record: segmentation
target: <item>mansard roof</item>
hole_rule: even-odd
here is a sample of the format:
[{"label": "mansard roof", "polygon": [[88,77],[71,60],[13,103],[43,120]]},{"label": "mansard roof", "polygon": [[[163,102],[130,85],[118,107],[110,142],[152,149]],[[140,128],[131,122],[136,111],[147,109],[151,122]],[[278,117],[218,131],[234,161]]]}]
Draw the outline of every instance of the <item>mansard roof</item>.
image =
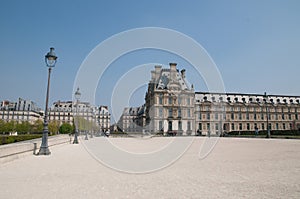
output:
[{"label": "mansard roof", "polygon": [[[196,102],[210,101],[215,102],[226,102],[233,103],[231,102],[238,103],[250,103],[255,104],[253,103],[260,104],[265,103],[265,95],[261,94],[255,94],[235,93],[227,93],[207,92],[195,92],[195,98]],[[300,96],[277,95],[276,95],[267,95],[267,103],[272,104],[279,104],[277,105],[284,104],[300,104]]]},{"label": "mansard roof", "polygon": [[180,71],[176,70],[176,77],[174,81],[171,80],[171,73],[170,69],[162,69],[158,80],[157,83],[157,89],[170,89],[170,87],[175,85],[177,87],[181,90],[190,90],[190,87],[186,81],[179,72]]}]

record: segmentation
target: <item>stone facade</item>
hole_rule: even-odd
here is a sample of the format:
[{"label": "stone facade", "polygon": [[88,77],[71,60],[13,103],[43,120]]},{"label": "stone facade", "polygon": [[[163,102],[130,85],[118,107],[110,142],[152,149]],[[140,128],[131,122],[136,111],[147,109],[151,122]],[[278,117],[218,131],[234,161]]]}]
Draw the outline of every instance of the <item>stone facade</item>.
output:
[{"label": "stone facade", "polygon": [[196,108],[195,117],[195,125],[199,131],[204,132],[205,135],[210,131],[213,133],[220,134],[224,132],[237,131],[246,131],[267,130],[267,122],[269,125],[269,130],[295,130],[300,128],[300,122],[299,118],[300,104],[299,105],[300,96],[267,95],[255,94],[224,93],[195,92],[195,110]]},{"label": "stone facade", "polygon": [[61,101],[56,101],[58,102],[54,102],[49,111],[49,120],[52,121],[57,121],[61,124],[64,123],[68,123],[73,124],[73,116],[77,116],[83,118],[88,121],[98,126],[100,130],[105,131],[109,129],[110,127],[110,114],[108,110],[107,106],[98,106],[100,107],[93,106],[87,102],[78,102],[78,105],[76,102],[68,101],[63,102]]},{"label": "stone facade", "polygon": [[233,131],[256,131],[267,130],[267,122],[270,130],[293,130],[300,129],[300,122],[299,118],[300,106],[300,96],[267,95],[257,94],[227,93],[195,92],[193,86],[188,84],[184,69],[179,72],[175,63],[170,63],[170,68],[163,68],[160,66],[155,66],[155,70],[151,71],[151,77],[145,97],[145,102],[143,112],[139,113],[138,108],[125,108],[119,123],[119,127],[125,131],[131,131],[130,126],[138,126],[134,128],[137,131],[145,130],[151,133],[160,133],[166,135],[179,135],[214,134],[219,135]]},{"label": "stone facade", "polygon": [[146,126],[150,133],[159,132],[166,134],[191,134],[195,128],[194,125],[194,91],[193,86],[188,85],[185,78],[185,69],[179,72],[176,67],[177,63],[170,63],[170,69],[164,69],[160,66],[155,66],[155,70],[151,72],[152,76],[150,81],[148,85],[148,88],[145,99],[146,99]]},{"label": "stone facade", "polygon": [[15,121],[19,123],[26,121],[27,121],[32,124],[38,119],[42,119],[43,113],[43,111],[38,107],[37,107],[36,103],[30,100],[26,100],[19,97],[18,101],[14,102],[6,100],[2,101],[0,105],[0,119],[7,122],[11,121]]},{"label": "stone facade", "polygon": [[121,131],[126,132],[132,132],[130,133],[138,132],[142,132],[143,128],[145,124],[145,107],[144,105],[140,107],[128,107],[124,108],[123,112],[117,124],[118,127]]}]

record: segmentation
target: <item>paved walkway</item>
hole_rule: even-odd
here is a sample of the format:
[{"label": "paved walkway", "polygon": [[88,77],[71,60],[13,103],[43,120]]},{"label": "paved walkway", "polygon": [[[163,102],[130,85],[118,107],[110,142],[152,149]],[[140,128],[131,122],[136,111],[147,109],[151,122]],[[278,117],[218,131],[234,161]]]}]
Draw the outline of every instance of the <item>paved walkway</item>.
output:
[{"label": "paved walkway", "polygon": [[[0,166],[0,198],[92,198],[300,198],[300,140],[291,140],[232,138],[222,138],[208,156],[204,160],[199,160],[198,155],[200,147],[206,138],[195,138],[192,145],[180,159],[167,168],[147,174],[130,174],[118,172],[103,165],[88,153],[81,140],[81,144],[77,145],[68,144],[51,147],[51,156],[29,156]],[[140,140],[129,138],[108,138],[128,150],[144,150],[152,144],[156,145],[165,144],[167,138],[156,138],[145,140]],[[85,143],[89,149],[89,144],[99,142],[99,147],[101,151],[101,142],[107,141],[106,138],[93,138]]]}]

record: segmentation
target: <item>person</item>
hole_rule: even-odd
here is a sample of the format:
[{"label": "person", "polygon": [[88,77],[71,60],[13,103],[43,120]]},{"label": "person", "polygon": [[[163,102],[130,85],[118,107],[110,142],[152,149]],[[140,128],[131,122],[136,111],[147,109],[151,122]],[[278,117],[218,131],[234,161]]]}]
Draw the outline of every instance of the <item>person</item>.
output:
[{"label": "person", "polygon": [[109,130],[108,129],[105,134],[108,138],[110,134]]},{"label": "person", "polygon": [[258,134],[258,129],[259,128],[255,127],[255,136],[259,135]]}]

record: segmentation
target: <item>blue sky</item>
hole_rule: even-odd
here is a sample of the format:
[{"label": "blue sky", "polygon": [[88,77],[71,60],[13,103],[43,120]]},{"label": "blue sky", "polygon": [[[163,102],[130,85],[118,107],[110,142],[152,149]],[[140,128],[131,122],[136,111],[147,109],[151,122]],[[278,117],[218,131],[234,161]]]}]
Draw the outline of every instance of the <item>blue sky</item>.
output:
[{"label": "blue sky", "polygon": [[[172,29],[183,33],[193,38],[205,48],[217,65],[221,73],[227,92],[260,93],[266,91],[271,94],[300,95],[299,77],[300,69],[300,1],[255,0],[193,1],[92,1],[75,0],[71,1],[44,1],[32,0],[22,1],[13,0],[1,2],[0,13],[0,61],[0,99],[16,100],[20,97],[34,100],[40,107],[44,107],[47,71],[44,61],[44,55],[48,52],[50,47],[54,47],[59,58],[51,77],[50,105],[57,100],[71,100],[74,80],[78,69],[88,54],[101,42],[113,35],[132,28],[151,27],[160,27]],[[188,67],[188,63],[178,57],[158,51],[145,50],[122,57],[113,64],[106,77],[101,83],[107,85],[106,89],[98,89],[96,99],[96,104],[110,104],[110,97],[106,94],[118,78],[131,67],[145,63],[160,63],[177,62],[180,69]],[[194,84],[197,91],[201,91],[206,89],[202,81],[187,70],[187,78]],[[143,101],[144,91],[141,87],[135,96],[140,99],[131,100],[132,105],[140,105]]]}]

